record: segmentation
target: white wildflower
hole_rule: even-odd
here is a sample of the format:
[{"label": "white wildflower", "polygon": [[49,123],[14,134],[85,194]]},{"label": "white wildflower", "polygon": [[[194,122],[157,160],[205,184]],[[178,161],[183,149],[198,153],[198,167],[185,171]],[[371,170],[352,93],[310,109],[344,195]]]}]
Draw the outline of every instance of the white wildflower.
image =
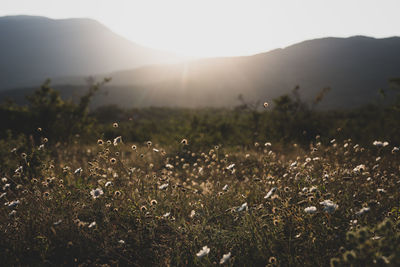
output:
[{"label": "white wildflower", "polygon": [[244,203],[239,207],[235,210],[238,212],[240,212],[246,209],[247,211],[248,207],[247,203],[248,202]]},{"label": "white wildflower", "polygon": [[338,209],[338,205],[333,202],[330,200],[325,200],[319,203],[324,206],[324,209],[323,210],[328,213],[332,213],[336,210]]},{"label": "white wildflower", "polygon": [[389,145],[389,142],[385,141],[384,143],[383,141],[383,147],[385,147]]},{"label": "white wildflower", "polygon": [[200,258],[201,258],[209,254],[210,250],[211,249],[206,246],[202,246],[204,247],[195,255]]},{"label": "white wildflower", "polygon": [[19,166],[15,171],[15,173],[21,173],[23,169],[23,166]]},{"label": "white wildflower", "polygon": [[91,194],[94,199],[96,199],[100,197],[100,196],[104,194],[103,190],[100,188],[95,189],[91,190],[90,194]]},{"label": "white wildflower", "polygon": [[116,137],[113,141],[113,145],[116,146],[120,143],[122,142],[122,138],[123,137],[120,136]]},{"label": "white wildflower", "polygon": [[159,188],[161,190],[163,190],[167,188],[169,184],[167,183],[160,185]]},{"label": "white wildflower", "polygon": [[108,187],[112,185],[112,183],[113,182],[109,181],[105,183],[105,187]]},{"label": "white wildflower", "polygon": [[235,165],[236,164],[230,164],[227,168],[228,170],[232,169]]},{"label": "white wildflower", "polygon": [[375,140],[373,143],[373,145],[379,147],[383,147],[383,143],[384,142]]},{"label": "white wildflower", "polygon": [[227,262],[227,260],[228,262],[231,256],[231,252],[230,252],[226,254],[223,254],[223,256],[220,260],[220,263],[221,265]]},{"label": "white wildflower", "polygon": [[274,188],[271,188],[269,192],[264,196],[264,199],[267,199],[271,197],[273,193],[275,193],[277,189],[277,187],[272,187]]},{"label": "white wildflower", "polygon": [[74,171],[74,174],[79,175],[82,173],[83,169],[81,167],[77,169]]},{"label": "white wildflower", "polygon": [[363,208],[359,210],[359,211],[355,213],[356,215],[360,216],[370,211],[370,208],[368,207],[363,207]]},{"label": "white wildflower", "polygon": [[194,217],[196,213],[195,210],[192,210],[189,216],[191,218],[193,218]]},{"label": "white wildflower", "polygon": [[93,222],[89,224],[88,228],[92,228],[92,227],[96,226],[97,223],[94,221]]},{"label": "white wildflower", "polygon": [[14,208],[20,204],[20,201],[19,200],[16,200],[12,201],[7,204],[9,208]]},{"label": "white wildflower", "polygon": [[15,214],[16,216],[17,211],[16,210],[12,210],[9,214],[10,217],[14,216]]},{"label": "white wildflower", "polygon": [[228,189],[228,184],[226,184],[222,189],[223,191],[227,191]]},{"label": "white wildflower", "polygon": [[311,207],[307,207],[304,209],[304,213],[305,212],[309,214],[313,214],[316,213],[317,209],[315,206],[309,206]]},{"label": "white wildflower", "polygon": [[361,164],[357,166],[353,169],[353,172],[357,172],[355,173],[361,172],[365,170],[366,170],[366,166],[363,164]]}]

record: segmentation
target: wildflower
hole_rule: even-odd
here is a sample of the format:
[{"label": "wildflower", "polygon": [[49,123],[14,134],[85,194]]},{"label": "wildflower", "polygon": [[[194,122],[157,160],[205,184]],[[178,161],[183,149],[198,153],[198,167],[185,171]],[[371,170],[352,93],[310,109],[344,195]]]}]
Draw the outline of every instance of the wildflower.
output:
[{"label": "wildflower", "polygon": [[10,208],[14,208],[20,204],[20,201],[19,200],[15,200],[8,203],[4,203]]},{"label": "wildflower", "polygon": [[269,263],[273,265],[274,265],[278,262],[277,261],[276,257],[273,257],[273,256],[269,258]]},{"label": "wildflower", "polygon": [[4,185],[3,188],[4,191],[8,189],[8,187],[9,189],[11,185],[8,183]]},{"label": "wildflower", "polygon": [[309,206],[311,207],[306,207],[304,210],[305,212],[309,214],[313,214],[316,213],[317,209],[315,206]]},{"label": "wildflower", "polygon": [[374,146],[381,147],[383,146],[383,143],[380,141],[375,140],[373,143]]},{"label": "wildflower", "polygon": [[112,186],[112,182],[110,181],[109,181],[105,183],[105,187],[107,187]]},{"label": "wildflower", "polygon": [[121,239],[121,240],[118,241],[119,244],[124,245],[125,243],[125,241]]},{"label": "wildflower", "polygon": [[367,167],[363,164],[361,164],[357,166],[353,169],[353,172],[357,172],[356,173],[364,171],[366,168]]},{"label": "wildflower", "polygon": [[117,191],[114,192],[114,196],[117,197],[121,196],[122,193],[121,192],[117,190]]},{"label": "wildflower", "polygon": [[109,160],[111,164],[115,164],[116,163],[116,159],[114,158],[112,158]]},{"label": "wildflower", "polygon": [[159,152],[159,150],[155,148],[153,148],[153,151],[157,153]]},{"label": "wildflower", "polygon": [[0,199],[1,199],[6,196],[7,193],[5,192],[0,195]]},{"label": "wildflower", "polygon": [[223,254],[223,256],[220,260],[220,263],[221,265],[227,262],[227,260],[228,262],[231,256],[231,252],[230,252],[226,254]]},{"label": "wildflower", "polygon": [[15,173],[22,173],[23,169],[23,166],[19,166],[15,171]]},{"label": "wildflower", "polygon": [[359,211],[355,213],[356,215],[360,216],[370,211],[370,208],[368,207],[363,207],[363,208],[359,210]]},{"label": "wildflower", "polygon": [[271,197],[274,192],[275,194],[275,192],[277,189],[277,187],[274,187],[271,189],[270,190],[267,194],[267,195],[264,196],[264,199],[267,199]]},{"label": "wildflower", "polygon": [[96,199],[100,197],[100,196],[104,194],[103,190],[100,188],[95,189],[91,190],[90,194],[91,194],[94,199]]},{"label": "wildflower", "polygon": [[196,213],[195,210],[192,210],[189,216],[191,218],[193,218],[194,217]]},{"label": "wildflower", "polygon": [[165,218],[169,217],[171,213],[169,212],[166,213],[162,216]]},{"label": "wildflower", "polygon": [[153,206],[157,205],[158,201],[157,203],[157,200],[153,200],[155,199],[151,200],[150,205]]},{"label": "wildflower", "polygon": [[391,150],[392,154],[393,154],[397,152],[399,152],[400,148],[399,150],[399,147],[393,147],[392,152]]},{"label": "wildflower", "polygon": [[227,191],[228,189],[228,184],[226,184],[222,189],[223,191]]},{"label": "wildflower", "polygon": [[309,192],[313,193],[317,191],[318,188],[316,186],[312,186],[309,190]]},{"label": "wildflower", "polygon": [[131,146],[132,150],[136,151],[137,147],[136,145],[133,145]]},{"label": "wildflower", "polygon": [[102,139],[98,139],[97,142],[98,145],[104,145],[104,141]]},{"label": "wildflower", "polygon": [[234,162],[233,164],[230,164],[227,168],[227,170],[230,170],[235,167],[235,166]]},{"label": "wildflower", "polygon": [[336,209],[337,211],[338,205],[333,202],[330,200],[325,200],[319,203],[324,206],[324,209],[323,210],[328,213],[333,213]]},{"label": "wildflower", "polygon": [[96,226],[96,222],[94,220],[93,222],[89,224],[88,228],[92,228],[92,227]]},{"label": "wildflower", "polygon": [[270,142],[266,142],[265,145],[267,147],[271,147],[272,145]]},{"label": "wildflower", "polygon": [[147,207],[145,206],[141,206],[140,210],[143,212],[147,210]]},{"label": "wildflower", "polygon": [[246,209],[247,211],[248,207],[247,203],[248,202],[244,203],[239,207],[235,210],[238,212],[240,212]]},{"label": "wildflower", "polygon": [[264,102],[263,106],[265,107],[263,108],[267,108],[269,106],[268,102]]},{"label": "wildflower", "polygon": [[386,193],[386,190],[381,188],[378,188],[377,191],[379,193]]},{"label": "wildflower", "polygon": [[74,171],[75,176],[76,175],[80,175],[82,173],[83,169],[80,167]]},{"label": "wildflower", "polygon": [[59,225],[62,221],[60,218],[59,220],[53,223],[53,225]]},{"label": "wildflower", "polygon": [[389,145],[389,142],[385,141],[383,143],[383,147],[385,147]]},{"label": "wildflower", "polygon": [[147,141],[146,143],[149,148],[152,144],[152,142],[151,141]]},{"label": "wildflower", "polygon": [[165,167],[169,169],[173,169],[175,167],[171,164],[166,164]]},{"label": "wildflower", "polygon": [[167,188],[169,184],[167,183],[160,185],[159,188],[161,190],[163,190]]},{"label": "wildflower", "polygon": [[119,124],[118,126],[118,123],[114,122],[113,124],[113,128],[118,128]]},{"label": "wildflower", "polygon": [[10,217],[14,216],[15,214],[16,216],[17,211],[16,210],[12,210],[9,214]]},{"label": "wildflower", "polygon": [[204,247],[195,255],[200,258],[201,258],[209,254],[210,250],[211,249],[206,246],[202,246]]},{"label": "wildflower", "polygon": [[123,137],[120,136],[116,137],[113,141],[113,145],[116,146],[120,143],[122,142],[122,138]]},{"label": "wildflower", "polygon": [[182,139],[181,142],[181,144],[186,145],[188,145],[188,140],[186,139]]}]

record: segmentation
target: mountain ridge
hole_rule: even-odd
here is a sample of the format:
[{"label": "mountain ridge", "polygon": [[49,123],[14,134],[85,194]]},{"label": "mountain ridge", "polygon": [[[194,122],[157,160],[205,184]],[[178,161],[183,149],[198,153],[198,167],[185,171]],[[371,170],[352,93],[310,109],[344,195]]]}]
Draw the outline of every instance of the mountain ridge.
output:
[{"label": "mountain ridge", "polygon": [[24,15],[20,16],[8,16],[0,18],[0,35],[7,36],[0,44],[3,59],[0,63],[0,89],[12,88],[30,85],[34,82],[38,82],[48,78],[63,76],[90,75],[98,73],[114,71],[120,69],[133,68],[149,64],[172,62],[177,62],[182,59],[171,53],[145,47],[130,41],[114,33],[102,24],[95,20],[86,18],[62,19],[56,20],[44,17]]}]

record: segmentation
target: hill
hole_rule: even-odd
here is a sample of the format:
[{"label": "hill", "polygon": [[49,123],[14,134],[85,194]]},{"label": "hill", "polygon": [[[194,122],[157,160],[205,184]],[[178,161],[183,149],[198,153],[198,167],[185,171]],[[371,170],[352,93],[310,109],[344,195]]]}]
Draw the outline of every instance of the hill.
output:
[{"label": "hill", "polygon": [[8,16],[0,18],[0,36],[4,37],[0,43],[1,58],[0,65],[0,89],[9,89],[40,84],[44,79],[62,76],[69,76],[90,75],[137,67],[149,64],[176,62],[179,58],[168,53],[147,48],[131,42],[124,38],[114,33],[97,21],[89,19],[65,19],[55,20],[44,17],[28,16]]}]

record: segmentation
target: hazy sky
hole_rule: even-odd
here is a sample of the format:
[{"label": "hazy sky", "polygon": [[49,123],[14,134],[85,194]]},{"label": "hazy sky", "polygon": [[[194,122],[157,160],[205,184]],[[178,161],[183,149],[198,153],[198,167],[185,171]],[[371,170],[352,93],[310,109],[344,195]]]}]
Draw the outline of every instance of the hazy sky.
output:
[{"label": "hazy sky", "polygon": [[290,45],[308,39],[330,36],[346,37],[353,35],[366,35],[376,37],[384,37],[400,35],[400,0],[264,0],[257,1],[249,0],[238,1],[230,0],[200,0],[196,1],[186,0],[141,0],[0,0],[0,15],[14,15],[18,14],[39,15],[55,18],[87,17],[98,20],[117,33],[137,43],[147,46],[175,52],[180,54],[192,56],[212,56],[245,55],[252,54]]}]

